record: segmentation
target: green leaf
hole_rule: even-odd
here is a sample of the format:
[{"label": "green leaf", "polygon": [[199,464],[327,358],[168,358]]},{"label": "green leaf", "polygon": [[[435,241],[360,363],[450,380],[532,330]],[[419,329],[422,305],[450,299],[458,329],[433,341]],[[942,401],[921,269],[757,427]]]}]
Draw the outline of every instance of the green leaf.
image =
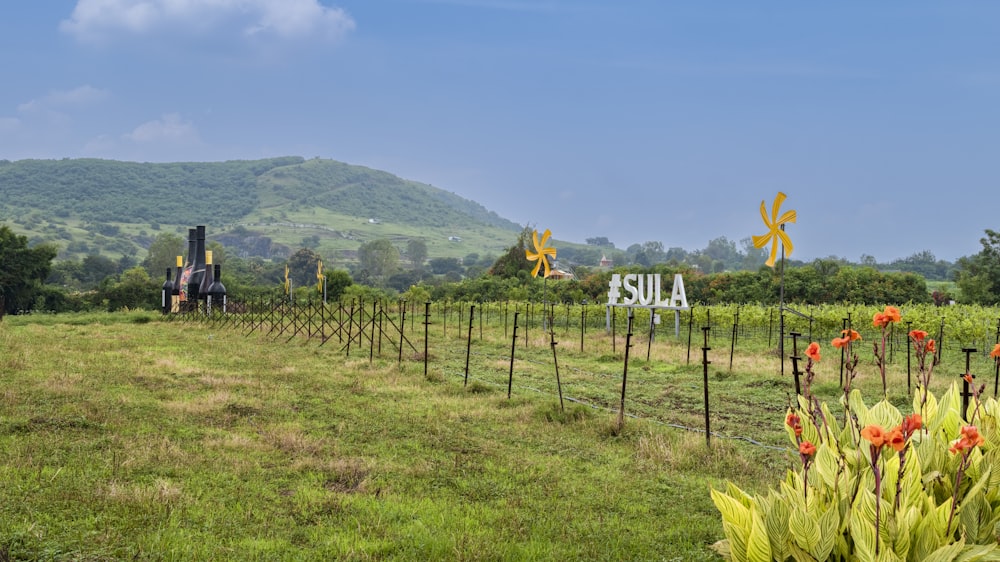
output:
[{"label": "green leaf", "polygon": [[840,518],[837,506],[831,505],[820,517],[818,521],[820,532],[820,539],[814,550],[810,551],[813,556],[818,560],[828,560],[835,545],[837,537],[840,536]]},{"label": "green leaf", "polygon": [[876,498],[869,489],[861,489],[852,507],[850,525],[850,533],[855,545],[855,554],[861,561],[874,561],[876,552],[876,541],[875,522],[876,518],[875,507]]},{"label": "green leaf", "polygon": [[771,491],[767,498],[762,498],[757,501],[764,518],[768,537],[773,557],[778,560],[783,560],[788,557],[787,546],[790,540],[790,531],[789,527],[790,509],[783,497]]},{"label": "green leaf", "polygon": [[821,539],[821,530],[817,520],[803,509],[792,509],[789,521],[789,527],[793,542],[805,551],[812,553],[816,551]]},{"label": "green leaf", "polygon": [[747,553],[747,559],[751,562],[771,562],[772,558],[771,553],[770,543],[765,522],[758,510],[754,509],[751,513],[752,519],[752,527],[748,538]]},{"label": "green leaf", "polygon": [[710,494],[713,501],[723,518],[723,530],[726,537],[729,541],[729,546],[733,561],[746,561],[747,543],[752,524],[752,518],[750,510],[738,500],[725,493],[711,489]]},{"label": "green leaf", "polygon": [[974,562],[990,560],[993,561],[1000,560],[1000,553],[997,553],[997,544],[990,544],[986,545],[974,545],[966,546],[955,560],[955,562]]},{"label": "green leaf", "polygon": [[959,541],[953,544],[942,546],[923,559],[923,562],[951,562],[955,560],[964,547],[964,539],[960,539]]},{"label": "green leaf", "polygon": [[831,488],[835,488],[840,468],[840,460],[836,453],[827,444],[821,444],[817,449],[814,459],[812,468],[819,476],[826,487]]},{"label": "green leaf", "polygon": [[862,420],[862,426],[874,424],[888,430],[898,425],[902,422],[903,415],[887,400],[883,399],[870,409],[865,417],[859,416],[859,420]]}]

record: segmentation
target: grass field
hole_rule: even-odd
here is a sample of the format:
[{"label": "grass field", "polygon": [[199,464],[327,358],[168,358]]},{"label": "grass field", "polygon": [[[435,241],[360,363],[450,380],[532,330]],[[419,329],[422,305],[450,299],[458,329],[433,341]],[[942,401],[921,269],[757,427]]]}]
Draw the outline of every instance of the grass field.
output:
[{"label": "grass field", "polygon": [[[510,344],[497,324],[473,341],[468,386],[463,381],[467,342],[460,329],[432,326],[427,376],[421,354],[407,348],[401,363],[388,341],[380,356],[372,346],[347,353],[338,342],[279,337],[200,322],[163,322],[149,312],[109,315],[8,317],[0,325],[0,560],[301,560],[718,560],[709,546],[724,536],[708,490],[730,480],[747,490],[765,491],[794,464],[782,426],[785,407],[794,394],[790,376],[781,377],[776,357],[768,349],[738,354],[729,369],[729,348],[710,350],[708,372],[713,439],[706,446],[700,341],[689,364],[685,342],[661,336],[649,350],[637,337],[628,373],[627,418],[622,431],[616,425],[625,339],[590,333],[584,353],[576,349],[568,332],[557,347],[565,410],[560,408],[549,336],[538,329],[516,345],[512,397],[507,399]],[[834,403],[840,393],[833,351],[828,347],[813,392]],[[898,406],[910,403],[899,362],[891,368],[889,399]],[[859,384],[869,398],[880,395],[881,384],[869,361],[862,361]],[[941,376],[934,383],[941,389],[954,378]]]}]

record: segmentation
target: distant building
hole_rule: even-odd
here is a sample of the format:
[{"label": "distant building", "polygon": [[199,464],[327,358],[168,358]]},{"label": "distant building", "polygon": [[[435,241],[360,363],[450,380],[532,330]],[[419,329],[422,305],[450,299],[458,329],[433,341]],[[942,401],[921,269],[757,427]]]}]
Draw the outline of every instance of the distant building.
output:
[{"label": "distant building", "polygon": [[462,240],[462,238],[457,236],[449,236],[448,239],[449,241],[456,242],[461,242]]},{"label": "distant building", "polygon": [[550,279],[556,280],[567,279],[574,279],[574,274],[570,272],[559,269],[552,269],[548,277]]},{"label": "distant building", "polygon": [[606,257],[606,255],[602,254],[602,257],[599,263],[599,266],[603,268],[609,268],[613,265],[613,261]]}]

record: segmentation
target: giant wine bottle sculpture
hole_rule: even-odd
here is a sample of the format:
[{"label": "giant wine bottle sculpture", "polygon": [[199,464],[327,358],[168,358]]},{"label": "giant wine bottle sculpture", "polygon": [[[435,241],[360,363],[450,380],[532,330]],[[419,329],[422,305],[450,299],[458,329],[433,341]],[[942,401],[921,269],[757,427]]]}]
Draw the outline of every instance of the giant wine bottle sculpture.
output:
[{"label": "giant wine bottle sculpture", "polygon": [[190,283],[194,268],[197,244],[197,230],[192,228],[188,230],[188,246],[187,257],[179,282],[181,285],[181,298],[183,310],[187,309],[187,302],[192,300],[190,292]]},{"label": "giant wine bottle sculpture", "polygon": [[176,261],[176,272],[171,293],[172,297],[171,312],[176,313],[180,312],[180,308],[181,294],[183,290],[182,281],[181,281],[183,270],[183,256],[177,256]]},{"label": "giant wine bottle sculpture", "polygon": [[166,270],[166,278],[161,288],[161,310],[163,314],[169,314],[172,307],[172,293],[174,288],[174,284],[171,279],[172,269],[168,267]]},{"label": "giant wine bottle sculpture", "polygon": [[208,290],[208,295],[207,300],[209,313],[214,305],[217,310],[224,314],[226,313],[226,289],[221,280],[221,264],[214,264],[214,270],[213,281]]},{"label": "giant wine bottle sculpture", "polygon": [[196,242],[194,256],[193,266],[190,277],[188,280],[188,293],[187,297],[188,301],[192,303],[192,309],[196,310],[199,298],[199,292],[201,283],[205,275],[206,264],[205,245],[205,226],[201,225],[196,227]]},{"label": "giant wine bottle sculpture", "polygon": [[206,302],[205,310],[207,315],[208,311],[208,295],[209,289],[213,281],[213,256],[211,251],[206,251],[205,253],[206,261],[205,271],[199,289],[199,299]]}]

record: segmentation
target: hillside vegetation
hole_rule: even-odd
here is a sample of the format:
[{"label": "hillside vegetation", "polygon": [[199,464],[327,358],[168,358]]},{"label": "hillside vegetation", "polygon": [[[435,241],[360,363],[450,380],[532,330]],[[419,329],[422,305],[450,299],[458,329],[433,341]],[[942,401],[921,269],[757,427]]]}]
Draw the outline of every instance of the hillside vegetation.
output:
[{"label": "hillside vegetation", "polygon": [[354,249],[364,241],[381,237],[445,242],[427,245],[442,255],[450,237],[466,242],[454,254],[496,251],[505,247],[520,227],[475,203],[443,190],[380,171],[329,160],[282,157],[258,160],[205,163],[142,163],[86,159],[0,161],[0,219],[35,242],[55,242],[63,258],[97,253],[107,255],[141,255],[160,229],[186,234],[186,228],[199,224],[209,225],[210,235],[220,235],[239,227],[250,236],[266,235],[293,248],[308,245],[333,252]]}]

